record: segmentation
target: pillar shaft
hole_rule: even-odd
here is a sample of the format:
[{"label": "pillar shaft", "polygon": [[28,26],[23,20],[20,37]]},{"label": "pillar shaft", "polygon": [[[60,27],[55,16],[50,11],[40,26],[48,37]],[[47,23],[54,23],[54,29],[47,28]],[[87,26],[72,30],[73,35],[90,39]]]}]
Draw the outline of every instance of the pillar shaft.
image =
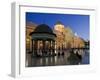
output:
[{"label": "pillar shaft", "polygon": [[32,49],[31,47],[32,50],[32,54],[33,52],[33,40],[31,40],[32,42]]}]

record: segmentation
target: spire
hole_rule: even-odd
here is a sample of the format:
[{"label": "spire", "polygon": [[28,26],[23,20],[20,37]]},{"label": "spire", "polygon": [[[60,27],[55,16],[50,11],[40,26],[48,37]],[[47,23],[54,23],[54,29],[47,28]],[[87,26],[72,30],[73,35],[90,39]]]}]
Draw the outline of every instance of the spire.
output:
[{"label": "spire", "polygon": [[62,22],[61,21],[57,21],[56,24],[62,24]]}]

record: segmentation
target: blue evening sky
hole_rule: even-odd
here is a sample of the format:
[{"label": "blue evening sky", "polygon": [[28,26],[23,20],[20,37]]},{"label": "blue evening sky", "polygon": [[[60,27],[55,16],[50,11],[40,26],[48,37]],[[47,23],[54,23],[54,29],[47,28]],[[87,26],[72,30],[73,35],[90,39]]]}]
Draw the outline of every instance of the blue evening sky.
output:
[{"label": "blue evening sky", "polygon": [[76,14],[78,15],[74,14],[60,14],[56,13],[58,14],[48,13],[39,13],[27,12],[26,15],[26,22],[32,22],[36,24],[43,24],[43,23],[48,25],[49,26],[53,29],[55,24],[57,24],[55,23],[59,21],[65,25],[65,27],[69,26],[75,34],[76,32],[77,34],[77,35],[86,40],[87,38],[89,41],[89,15],[82,15]]}]

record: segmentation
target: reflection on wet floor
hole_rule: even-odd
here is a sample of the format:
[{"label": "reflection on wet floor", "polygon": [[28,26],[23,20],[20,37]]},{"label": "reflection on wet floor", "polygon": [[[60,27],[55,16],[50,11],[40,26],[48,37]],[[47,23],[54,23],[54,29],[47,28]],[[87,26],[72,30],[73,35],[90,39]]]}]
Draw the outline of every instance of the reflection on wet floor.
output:
[{"label": "reflection on wet floor", "polygon": [[51,66],[64,65],[72,65],[85,64],[89,64],[89,50],[85,50],[80,54],[82,54],[81,57],[76,54],[78,53],[73,53],[66,51],[65,55],[59,55],[61,56],[55,55],[57,56],[52,56],[38,57],[34,56],[33,58],[31,54],[27,54],[26,59],[26,66],[30,67],[43,66]]}]

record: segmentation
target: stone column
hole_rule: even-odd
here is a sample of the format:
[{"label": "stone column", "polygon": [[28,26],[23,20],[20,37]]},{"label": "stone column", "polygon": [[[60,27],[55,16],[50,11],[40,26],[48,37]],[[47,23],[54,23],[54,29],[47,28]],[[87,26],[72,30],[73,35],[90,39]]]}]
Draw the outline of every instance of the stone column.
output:
[{"label": "stone column", "polygon": [[43,46],[42,55],[46,54],[45,53],[45,40],[43,40]]},{"label": "stone column", "polygon": [[54,50],[55,48],[55,54],[57,54],[57,46],[56,41],[54,46],[55,46]]},{"label": "stone column", "polygon": [[50,43],[51,41],[51,56],[53,52],[52,51],[53,47],[53,43],[51,39]]},{"label": "stone column", "polygon": [[32,52],[32,56],[33,54],[33,39],[31,40],[32,44],[31,50]]},{"label": "stone column", "polygon": [[33,57],[35,54],[35,50],[34,52],[35,48],[35,40],[32,40],[32,49]]},{"label": "stone column", "polygon": [[39,39],[37,42],[37,49],[36,52],[37,50],[37,55],[39,55]]},{"label": "stone column", "polygon": [[49,39],[49,45],[48,52],[49,54],[48,55],[52,54],[51,53],[51,41]]},{"label": "stone column", "polygon": [[53,46],[53,55],[55,55],[55,42],[54,40],[52,44]]},{"label": "stone column", "polygon": [[34,40],[34,55],[37,55],[37,40]]},{"label": "stone column", "polygon": [[31,43],[29,43],[30,47],[29,49],[31,53],[32,51],[32,40],[31,38],[29,42]]}]

